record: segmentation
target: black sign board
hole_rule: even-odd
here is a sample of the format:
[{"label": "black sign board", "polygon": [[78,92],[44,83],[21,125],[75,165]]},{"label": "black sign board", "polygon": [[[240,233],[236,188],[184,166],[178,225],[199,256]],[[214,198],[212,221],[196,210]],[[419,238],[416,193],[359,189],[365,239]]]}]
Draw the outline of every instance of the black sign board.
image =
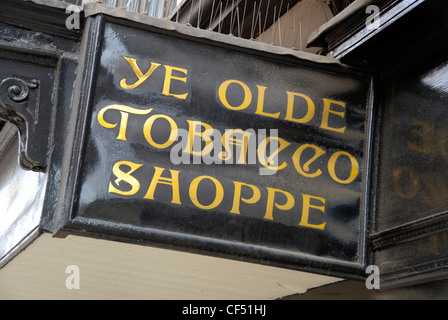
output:
[{"label": "black sign board", "polygon": [[219,35],[227,44],[208,36],[208,31],[173,26],[170,22],[146,19],[156,24],[141,24],[94,13],[88,19],[80,71],[79,110],[73,149],[74,157],[70,191],[71,214],[63,229],[90,232],[113,237],[291,268],[316,270],[333,274],[354,273],[365,265],[365,232],[370,139],[371,77],[335,63],[322,63],[289,55],[279,55],[269,46],[248,41]]}]

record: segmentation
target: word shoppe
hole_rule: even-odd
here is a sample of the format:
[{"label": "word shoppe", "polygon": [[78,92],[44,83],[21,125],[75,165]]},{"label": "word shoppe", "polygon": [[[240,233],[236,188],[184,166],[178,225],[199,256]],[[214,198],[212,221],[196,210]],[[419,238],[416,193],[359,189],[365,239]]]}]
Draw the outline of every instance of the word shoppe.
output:
[{"label": "word shoppe", "polygon": [[[216,83],[214,95],[214,105],[207,106],[210,111],[216,110],[230,117],[249,116],[271,123],[264,127],[233,127],[224,117],[221,123],[209,121],[206,115],[189,118],[163,108],[153,98],[145,108],[125,103],[113,103],[99,107],[93,119],[100,130],[109,132],[116,139],[113,143],[138,145],[140,149],[159,155],[169,155],[170,161],[164,165],[145,158],[128,158],[124,155],[116,159],[110,169],[110,178],[106,186],[108,194],[128,199],[137,199],[152,202],[160,202],[173,206],[181,206],[213,212],[223,212],[228,214],[257,217],[264,220],[279,221],[288,217],[288,224],[312,229],[326,230],[328,207],[337,195],[328,191],[340,188],[360,188],[360,154],[353,154],[349,149],[327,148],[314,139],[290,141],[282,128],[275,127],[275,123],[282,123],[298,130],[308,130],[332,137],[347,134],[346,107],[349,102],[335,100],[330,97],[312,98],[306,92],[286,90],[282,92],[271,89],[267,83],[248,83],[238,79],[225,79]],[[133,57],[123,56],[121,61],[124,72],[119,80],[119,88],[128,94],[140,90],[151,90],[162,99],[171,99],[173,103],[194,103],[192,84],[195,75],[187,67],[170,65],[157,61],[141,61]],[[247,181],[242,170],[251,170],[260,176]],[[264,101],[272,101],[270,94],[278,98],[274,109]],[[331,188],[315,186],[320,184],[336,186]]]}]

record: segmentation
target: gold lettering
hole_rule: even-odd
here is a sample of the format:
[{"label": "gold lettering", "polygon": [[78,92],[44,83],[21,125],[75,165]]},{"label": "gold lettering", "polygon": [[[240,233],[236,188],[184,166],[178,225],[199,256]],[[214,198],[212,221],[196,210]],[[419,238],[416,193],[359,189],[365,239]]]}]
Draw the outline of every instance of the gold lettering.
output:
[{"label": "gold lettering", "polygon": [[[177,125],[171,117],[164,115],[158,114],[160,115],[154,115],[148,118],[145,123],[143,128],[143,132],[146,139],[148,143],[152,146],[157,148],[162,149],[166,148],[170,146],[176,141],[178,129]],[[152,138],[151,132],[152,126],[153,124],[156,119],[164,119],[168,121],[170,125],[170,135],[168,139],[165,143],[161,144],[155,142]]]},{"label": "gold lettering", "polygon": [[[325,154],[325,151],[318,147],[314,145],[310,144],[304,144],[297,149],[292,158],[294,166],[298,172],[302,175],[306,177],[313,178],[318,176],[323,172],[319,169],[318,169],[313,173],[308,173],[309,169],[310,170],[309,166],[318,158],[324,154]],[[302,168],[300,163],[300,159],[303,152],[306,148],[311,148],[315,150],[315,153],[313,157],[305,163]]]},{"label": "gold lettering", "polygon": [[151,66],[149,70],[144,74],[143,74],[141,70],[138,66],[135,58],[124,57],[131,67],[138,79],[134,84],[130,85],[126,84],[127,79],[125,78],[121,79],[120,84],[121,87],[125,89],[133,89],[140,85],[142,83],[153,73],[156,68],[160,66],[160,64],[151,62]]},{"label": "gold lettering", "polygon": [[[304,194],[302,194],[303,198],[303,204],[301,221],[300,221],[299,225],[306,227],[314,228],[323,230],[325,228],[326,222],[323,223],[318,225],[312,224],[309,223],[309,214],[310,208],[314,208],[319,210],[325,213],[325,198],[310,195]],[[319,206],[310,204],[311,198],[321,201],[324,205],[323,206]]]},{"label": "gold lettering", "polygon": [[[213,148],[213,143],[212,145],[213,140],[210,138],[213,133],[213,128],[209,125],[205,123],[199,121],[187,120],[189,124],[189,130],[188,139],[185,147],[184,152],[195,155],[200,156],[209,154]],[[195,137],[199,137],[206,142],[203,150],[201,150],[201,143],[195,143]],[[198,131],[197,130],[198,127],[202,127],[205,128],[204,132]],[[199,146],[199,148],[196,147]]]},{"label": "gold lettering", "polygon": [[171,203],[177,204],[181,204],[179,190],[179,171],[175,170],[169,170],[171,174],[171,178],[161,176],[165,169],[158,167],[154,167],[155,171],[153,178],[146,194],[143,198],[154,200],[154,193],[157,185],[160,183],[172,186],[172,199]]},{"label": "gold lettering", "polygon": [[[199,176],[192,181],[190,185],[189,192],[190,198],[194,205],[201,209],[209,210],[214,208],[218,206],[222,201],[224,196],[224,190],[221,183],[215,178],[210,176]],[[198,187],[199,183],[204,179],[208,179],[212,181],[215,185],[216,192],[214,201],[209,205],[203,205],[198,201],[197,192]]]},{"label": "gold lettering", "polygon": [[[352,182],[357,176],[359,171],[359,166],[358,162],[355,157],[350,154],[350,153],[343,151],[338,151],[333,154],[330,158],[328,163],[328,167],[329,173],[333,180],[341,184],[348,184]],[[341,155],[345,155],[350,159],[351,165],[351,169],[349,177],[345,180],[342,180],[338,178],[335,172],[335,165],[337,160]]]},{"label": "gold lettering", "polygon": [[[131,175],[131,174],[143,165],[139,164],[128,161],[119,161],[114,164],[112,171],[117,178],[114,182],[118,188],[120,186],[120,182],[123,181],[127,183],[131,186],[131,189],[127,191],[120,190],[113,186],[112,181],[109,182],[108,193],[114,193],[128,196],[133,195],[139,191],[140,185],[139,181]],[[127,172],[122,171],[120,167],[124,165],[127,166],[131,169]]]},{"label": "gold lettering", "polygon": [[[344,132],[345,132],[346,127],[337,128],[331,127],[329,125],[329,117],[330,113],[331,113],[340,117],[344,119],[345,118],[345,104],[346,103],[337,101],[324,98],[323,97],[324,104],[322,118],[322,122],[320,128],[334,131],[343,133]],[[344,109],[343,111],[336,111],[330,108],[332,104],[336,104],[342,106]]]},{"label": "gold lettering", "polygon": [[[407,166],[400,166],[394,170],[392,174],[395,190],[400,197],[404,199],[410,199],[414,198],[417,194],[419,187],[419,180],[417,175],[411,167]],[[404,173],[407,173],[408,177],[406,185],[409,190],[403,190],[401,186],[401,180]]]},{"label": "gold lettering", "polygon": [[[250,184],[242,183],[244,182],[233,181],[233,182],[235,186],[234,191],[234,198],[232,208],[230,211],[230,213],[240,214],[240,199],[244,202],[249,204],[253,204],[257,202],[260,198],[261,193],[259,189],[255,186]],[[241,196],[241,190],[243,185],[248,187],[253,190],[251,191],[253,192],[252,197],[248,198],[249,199],[243,198]]]},{"label": "gold lettering", "polygon": [[434,136],[434,125],[421,121],[413,119],[412,122],[412,126],[414,127],[410,132],[417,137],[422,139],[420,144],[415,144],[409,141],[408,142],[408,147],[412,150],[418,153],[425,154],[430,154],[432,150],[432,139]]},{"label": "gold lettering", "polygon": [[[273,220],[273,208],[275,204],[275,207],[281,210],[288,210],[292,208],[294,206],[295,202],[294,198],[289,192],[278,189],[266,187],[268,191],[268,196],[267,201],[266,212],[264,218],[266,219]],[[285,195],[287,199],[285,203],[281,205],[275,202],[275,194],[277,193],[281,193]]]},{"label": "gold lettering", "polygon": [[[287,110],[285,120],[301,123],[306,123],[310,121],[314,116],[315,112],[315,106],[312,100],[307,96],[303,94],[299,93],[292,92],[286,91],[288,97],[287,102]],[[298,119],[293,117],[294,99],[295,95],[296,96],[304,98],[307,103],[307,111],[306,115],[302,118]]]},{"label": "gold lettering", "polygon": [[[280,170],[286,167],[287,165],[286,161],[282,163],[282,164],[278,166],[274,166],[276,161],[275,160],[279,152],[286,148],[290,143],[283,139],[278,137],[268,137],[261,141],[257,150],[258,157],[259,161],[263,166],[267,168],[275,171]],[[277,149],[273,152],[272,152],[266,162],[266,158],[267,154],[266,153],[267,146],[271,140],[275,140],[280,143]]]},{"label": "gold lettering", "polygon": [[264,99],[265,91],[267,87],[257,85],[258,91],[258,97],[257,106],[255,114],[257,114],[265,116],[274,118],[278,118],[280,114],[280,112],[274,114],[272,113],[268,113],[263,111],[264,103]]},{"label": "gold lettering", "polygon": [[154,109],[152,108],[145,110],[138,109],[134,108],[124,105],[119,105],[110,105],[105,107],[100,110],[97,116],[97,120],[103,127],[108,128],[115,128],[118,123],[112,124],[109,123],[104,120],[104,115],[106,111],[111,110],[116,110],[120,111],[121,117],[119,133],[116,139],[126,141],[126,133],[128,118],[129,113],[140,115],[145,115],[150,113]]},{"label": "gold lettering", "polygon": [[[171,81],[172,79],[184,82],[185,84],[187,81],[187,77],[188,70],[186,69],[171,66],[165,65],[164,66],[166,70],[166,71],[163,89],[162,94],[167,96],[171,96],[180,99],[186,99],[188,93],[180,94],[176,94],[170,93],[170,89]],[[185,74],[185,77],[181,77],[173,76],[172,74],[173,70],[181,72]]]},{"label": "gold lettering", "polygon": [[[237,80],[228,80],[223,82],[220,86],[218,90],[218,95],[221,102],[225,107],[231,110],[241,110],[245,109],[250,105],[252,98],[252,94],[248,86],[242,82]],[[238,106],[232,106],[228,103],[226,95],[227,90],[228,86],[232,83],[235,83],[240,85],[243,88],[244,92],[244,99],[242,103]]]},{"label": "gold lettering", "polygon": [[[241,164],[247,164],[246,159],[249,143],[250,136],[255,133],[248,130],[246,131],[239,129],[226,129],[224,134],[222,137],[222,144],[224,147],[224,151],[219,154],[220,159],[227,161],[232,158],[232,149],[231,145],[237,146],[239,151],[239,155],[238,159],[236,163]],[[237,138],[237,134],[241,136],[241,138]]]}]

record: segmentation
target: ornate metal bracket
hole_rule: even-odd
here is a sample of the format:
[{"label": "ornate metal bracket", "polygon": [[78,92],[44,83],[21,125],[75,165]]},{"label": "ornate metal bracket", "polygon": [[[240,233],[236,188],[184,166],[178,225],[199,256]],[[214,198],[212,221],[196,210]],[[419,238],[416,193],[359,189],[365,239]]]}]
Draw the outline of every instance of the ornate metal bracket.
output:
[{"label": "ornate metal bracket", "polygon": [[48,138],[49,128],[38,128],[39,104],[39,82],[36,78],[28,82],[18,78],[12,77],[3,79],[0,83],[0,120],[8,121],[15,125],[18,129],[20,138],[19,159],[20,165],[25,169],[36,171],[43,171],[47,165],[47,160]]}]

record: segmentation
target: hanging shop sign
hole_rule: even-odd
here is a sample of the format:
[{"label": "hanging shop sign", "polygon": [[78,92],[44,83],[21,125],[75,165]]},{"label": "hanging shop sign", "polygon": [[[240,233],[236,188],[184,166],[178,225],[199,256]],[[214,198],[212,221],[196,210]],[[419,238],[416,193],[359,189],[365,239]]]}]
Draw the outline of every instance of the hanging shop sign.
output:
[{"label": "hanging shop sign", "polygon": [[271,47],[239,39],[225,43],[207,36],[208,32],[184,27],[175,31],[162,28],[167,21],[159,21],[159,26],[131,23],[104,15],[91,14],[87,19],[83,57],[80,67],[79,112],[74,139],[70,215],[63,229],[94,233],[166,246],[298,269],[315,268],[343,272],[361,269],[364,264],[369,147],[370,143],[370,77],[335,63],[321,63],[291,55],[277,54]]}]

